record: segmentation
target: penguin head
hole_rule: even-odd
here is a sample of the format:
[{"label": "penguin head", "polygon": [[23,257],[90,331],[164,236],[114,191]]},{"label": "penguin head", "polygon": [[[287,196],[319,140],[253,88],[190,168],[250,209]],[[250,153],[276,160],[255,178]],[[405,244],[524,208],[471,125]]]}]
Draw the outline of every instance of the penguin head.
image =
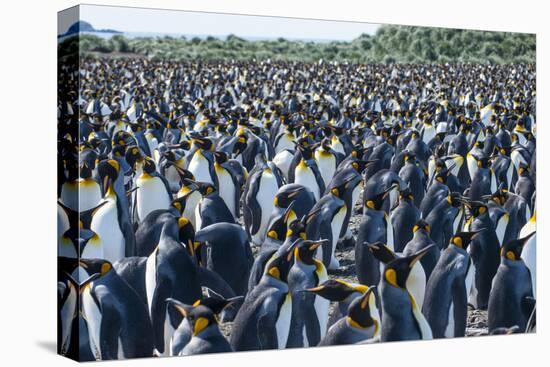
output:
[{"label": "penguin head", "polygon": [[394,183],[387,188],[387,189],[382,192],[371,197],[367,197],[365,201],[365,206],[369,209],[377,210],[381,210],[384,203],[384,201],[391,191],[399,186],[399,183]]},{"label": "penguin head", "polygon": [[303,161],[308,161],[312,159],[313,157],[313,151],[311,147],[309,146],[305,147],[302,145],[298,145],[297,147],[300,152],[301,152]]},{"label": "penguin head", "polygon": [[433,244],[428,246],[412,255],[395,259],[387,264],[384,269],[384,273],[383,277],[385,282],[390,285],[397,288],[406,289],[406,282],[411,271],[415,264],[425,255],[436,245]]},{"label": "penguin head", "polygon": [[218,164],[222,164],[228,161],[228,157],[227,153],[220,151],[216,151],[213,153],[215,161]]},{"label": "penguin head", "polygon": [[518,175],[521,177],[526,177],[530,176],[530,169],[529,165],[522,163],[520,163],[518,170]]},{"label": "penguin head", "polygon": [[209,151],[213,150],[214,145],[213,144],[212,140],[209,139],[201,136],[197,134],[193,134],[192,137],[192,142],[198,147],[203,150]]},{"label": "penguin head", "polygon": [[505,187],[503,183],[497,191],[492,194],[482,196],[483,201],[484,200],[490,200],[494,202],[499,205],[503,206],[506,202],[508,197],[508,191]]},{"label": "penguin head", "polygon": [[112,186],[112,183],[117,179],[120,172],[120,165],[117,161],[112,159],[100,161],[97,167],[98,173],[103,183],[103,187],[105,191]]},{"label": "penguin head", "polygon": [[233,146],[233,154],[234,156],[238,156],[240,154],[245,150],[247,146],[248,136],[245,134],[238,136],[237,140]]},{"label": "penguin head", "polygon": [[186,217],[182,216],[177,219],[178,227],[179,241],[184,244],[189,253],[191,257],[195,257],[195,251],[198,246],[198,244],[194,241],[195,237],[195,231],[193,225]]},{"label": "penguin head", "polygon": [[533,232],[528,235],[522,238],[518,239],[514,239],[509,241],[502,246],[500,254],[504,258],[511,261],[520,261],[523,248],[532,236],[536,234],[536,232]]},{"label": "penguin head", "polygon": [[293,203],[296,198],[301,192],[306,189],[302,186],[297,185],[286,190],[277,193],[274,199],[274,205],[281,208],[288,208],[291,203]]},{"label": "penguin head", "polygon": [[413,227],[413,233],[414,233],[420,230],[420,231],[424,231],[429,234],[431,230],[431,228],[429,224],[425,221],[423,219],[419,219]]},{"label": "penguin head", "polygon": [[292,264],[293,252],[295,245],[297,241],[290,246],[281,253],[276,255],[273,259],[271,259],[266,268],[266,274],[270,277],[278,280],[285,283],[288,281],[288,275]]},{"label": "penguin head", "polygon": [[414,197],[411,191],[409,186],[407,186],[402,190],[400,190],[399,195],[399,200],[402,201],[410,202],[414,200]]},{"label": "penguin head", "polygon": [[140,151],[140,149],[136,146],[128,146],[126,149],[126,153],[125,155],[127,163],[132,167],[136,167],[135,166],[137,162],[141,162],[143,160],[143,156]]},{"label": "penguin head", "polygon": [[143,172],[144,172],[151,175],[152,174],[156,172],[156,165],[154,160],[148,157],[145,157],[143,163]]},{"label": "penguin head", "polygon": [[287,227],[288,227],[286,234],[286,237],[289,238],[293,236],[300,237],[298,238],[306,239],[306,225],[304,219],[300,220],[294,220],[289,223]]},{"label": "penguin head", "polygon": [[296,215],[293,210],[294,202],[291,202],[286,209],[285,212],[272,223],[267,233],[267,237],[271,238],[275,240],[284,241],[287,235],[287,229],[290,222],[296,221]]},{"label": "penguin head", "polygon": [[212,194],[212,193],[216,192],[216,188],[213,184],[206,182],[202,182],[194,181],[198,191],[200,192],[203,197],[205,197]]},{"label": "penguin head", "polygon": [[300,261],[308,265],[312,265],[315,264],[314,258],[318,247],[322,246],[323,244],[328,243],[328,240],[319,240],[315,241],[309,240],[299,240],[294,249],[294,254],[296,261]]},{"label": "penguin head", "polygon": [[90,277],[82,282],[79,288],[80,292],[84,291],[92,282],[98,279],[109,275],[110,274],[114,273],[114,271],[111,263],[104,259],[80,259],[78,266],[83,269],[84,269],[86,273],[90,275]]},{"label": "penguin head", "polygon": [[465,205],[469,208],[473,217],[476,218],[480,217],[484,215],[488,215],[488,208],[486,204],[482,202],[476,201],[465,201]]},{"label": "penguin head", "polygon": [[483,231],[484,231],[484,229],[480,229],[482,230],[467,232],[460,232],[454,235],[450,240],[450,244],[451,244],[459,248],[466,250],[469,245],[474,237],[479,233]]},{"label": "penguin head", "polygon": [[477,163],[477,166],[480,168],[484,168],[486,169],[490,167],[490,157],[478,157],[480,158],[475,158]]},{"label": "penguin head", "polygon": [[329,279],[317,287],[313,288],[306,289],[305,291],[313,293],[333,302],[340,302],[345,300],[352,294],[357,292],[363,294],[368,291],[369,288],[366,286],[358,284],[353,284],[337,279]]},{"label": "penguin head", "polygon": [[397,258],[396,254],[388,247],[381,242],[377,241],[379,242],[371,243],[373,244],[364,243],[364,245],[368,246],[369,251],[372,253],[375,258],[384,264],[387,264]]},{"label": "penguin head", "polygon": [[367,160],[353,159],[350,164],[359,174],[362,174],[365,170],[365,169],[378,161],[377,159],[375,160]]},{"label": "penguin head", "polygon": [[197,304],[196,306],[191,305],[186,305],[170,298],[166,300],[181,314],[181,315],[187,319],[191,328],[193,336],[197,336],[198,335],[209,326],[218,324],[215,314],[210,308],[201,304]]},{"label": "penguin head", "polygon": [[378,321],[372,317],[371,307],[376,307],[376,286],[370,286],[366,292],[362,296],[358,297],[351,302],[348,308],[347,322],[351,325],[359,329],[362,329],[370,327],[374,325],[376,329],[374,334],[377,335]]}]

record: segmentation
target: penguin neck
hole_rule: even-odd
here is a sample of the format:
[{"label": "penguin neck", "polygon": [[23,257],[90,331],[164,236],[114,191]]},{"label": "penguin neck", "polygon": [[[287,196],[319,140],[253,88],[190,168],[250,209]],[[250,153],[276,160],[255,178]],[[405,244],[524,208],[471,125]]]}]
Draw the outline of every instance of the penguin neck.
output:
[{"label": "penguin neck", "polygon": [[192,337],[194,337],[204,339],[214,337],[221,335],[221,333],[219,329],[218,324],[211,324],[208,326],[198,334]]},{"label": "penguin neck", "polygon": [[276,288],[285,293],[289,291],[289,288],[287,283],[275,278],[268,274],[265,274],[263,277],[262,282],[268,286],[270,286]]}]

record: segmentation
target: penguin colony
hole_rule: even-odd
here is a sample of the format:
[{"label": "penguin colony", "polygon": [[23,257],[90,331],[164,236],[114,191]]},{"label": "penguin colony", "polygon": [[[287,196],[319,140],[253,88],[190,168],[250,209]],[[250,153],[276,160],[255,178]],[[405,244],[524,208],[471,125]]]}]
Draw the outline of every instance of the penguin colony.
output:
[{"label": "penguin colony", "polygon": [[[333,63],[235,62],[172,63],[133,59],[82,60],[79,70],[61,70],[58,130],[58,303],[58,352],[80,360],[99,360],[425,339],[465,336],[468,310],[486,310],[490,335],[535,331],[536,273],[536,98],[534,65],[350,65]],[[344,267],[354,270],[354,282],[342,277]],[[344,250],[353,255],[347,264],[341,263]]]}]

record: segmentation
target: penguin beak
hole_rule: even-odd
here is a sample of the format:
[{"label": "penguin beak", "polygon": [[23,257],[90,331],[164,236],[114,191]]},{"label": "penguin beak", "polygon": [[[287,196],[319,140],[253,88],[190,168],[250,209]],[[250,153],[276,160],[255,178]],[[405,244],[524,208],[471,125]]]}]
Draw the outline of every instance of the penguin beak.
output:
[{"label": "penguin beak", "polygon": [[412,269],[412,268],[416,263],[417,262],[427,254],[432,248],[436,246],[437,245],[433,244],[419,251],[415,254],[413,255],[411,260],[409,264],[409,268]]},{"label": "penguin beak", "polygon": [[360,306],[362,310],[365,310],[368,306],[370,298],[370,296],[377,288],[377,286],[373,285],[374,286],[370,286],[367,292],[363,295],[363,299],[361,302]]},{"label": "penguin beak", "polygon": [[311,244],[308,249],[311,251],[313,251],[315,250],[322,245],[329,242],[328,240],[324,239],[325,240],[316,241]]}]

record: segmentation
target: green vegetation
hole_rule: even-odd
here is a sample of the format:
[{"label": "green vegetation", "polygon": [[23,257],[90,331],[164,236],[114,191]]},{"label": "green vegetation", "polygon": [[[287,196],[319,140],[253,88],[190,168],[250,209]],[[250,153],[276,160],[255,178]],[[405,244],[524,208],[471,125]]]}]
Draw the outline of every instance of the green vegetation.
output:
[{"label": "green vegetation", "polygon": [[[384,25],[372,36],[364,34],[350,42],[338,42],[320,43],[280,39],[265,41],[248,41],[233,35],[228,36],[226,40],[210,37],[203,39],[195,37],[190,39],[170,37],[156,38],[141,38],[129,39],[117,34],[108,40],[92,35],[80,35],[80,53],[84,56],[115,52],[136,54],[153,59],[181,60],[217,60],[221,59],[250,60],[279,60],[309,62],[321,60],[360,63],[436,63],[457,62],[480,63],[534,63],[536,59],[536,37],[532,34],[509,33],[422,27]],[[75,37],[63,41],[60,47],[74,47]]]}]

